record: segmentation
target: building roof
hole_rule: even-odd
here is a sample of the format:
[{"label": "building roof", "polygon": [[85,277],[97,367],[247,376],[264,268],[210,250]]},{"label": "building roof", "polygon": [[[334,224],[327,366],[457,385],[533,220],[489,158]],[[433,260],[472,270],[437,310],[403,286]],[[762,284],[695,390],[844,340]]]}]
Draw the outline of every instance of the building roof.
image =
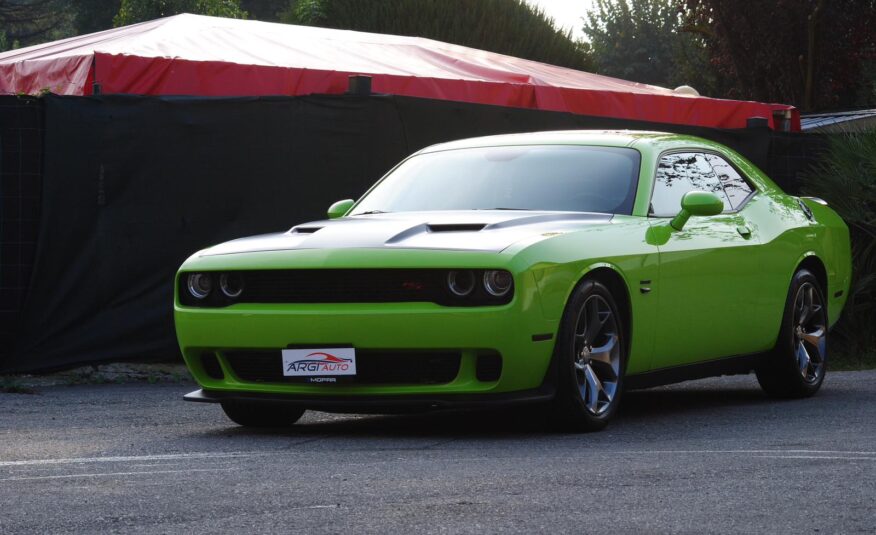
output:
[{"label": "building roof", "polygon": [[803,131],[847,131],[864,129],[868,130],[872,130],[876,129],[876,109],[870,109],[868,110],[859,110],[840,112],[812,114],[801,116],[801,126]]}]

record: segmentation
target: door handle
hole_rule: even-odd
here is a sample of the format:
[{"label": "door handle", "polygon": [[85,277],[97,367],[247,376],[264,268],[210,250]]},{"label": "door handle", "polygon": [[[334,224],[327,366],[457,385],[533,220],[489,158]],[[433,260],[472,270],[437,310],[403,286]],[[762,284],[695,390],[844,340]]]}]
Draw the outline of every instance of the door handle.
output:
[{"label": "door handle", "polygon": [[737,231],[743,238],[747,239],[751,237],[751,230],[745,225],[739,225],[736,227]]}]

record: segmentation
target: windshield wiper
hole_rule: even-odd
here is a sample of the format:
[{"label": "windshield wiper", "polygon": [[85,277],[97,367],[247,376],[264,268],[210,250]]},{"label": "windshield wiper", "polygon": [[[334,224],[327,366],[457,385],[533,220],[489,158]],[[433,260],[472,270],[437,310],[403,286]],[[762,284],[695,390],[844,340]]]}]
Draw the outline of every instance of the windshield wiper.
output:
[{"label": "windshield wiper", "polygon": [[368,215],[381,214],[388,213],[390,212],[379,210],[368,210],[370,211],[360,212],[362,213],[352,214],[355,215]]},{"label": "windshield wiper", "polygon": [[474,210],[498,210],[519,211],[531,211],[531,209],[525,208],[520,208],[500,207],[497,207],[493,208],[477,208]]}]

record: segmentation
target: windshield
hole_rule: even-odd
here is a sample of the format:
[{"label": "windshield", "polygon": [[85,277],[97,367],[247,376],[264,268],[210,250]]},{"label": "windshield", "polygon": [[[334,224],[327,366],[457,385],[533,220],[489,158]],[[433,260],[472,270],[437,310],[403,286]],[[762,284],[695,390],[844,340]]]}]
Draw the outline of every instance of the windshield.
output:
[{"label": "windshield", "polygon": [[360,201],[352,214],[413,211],[497,209],[596,212],[631,215],[638,181],[640,157],[638,152],[629,148],[582,146],[547,146],[543,145],[469,148],[422,154],[406,160],[387,176]]}]

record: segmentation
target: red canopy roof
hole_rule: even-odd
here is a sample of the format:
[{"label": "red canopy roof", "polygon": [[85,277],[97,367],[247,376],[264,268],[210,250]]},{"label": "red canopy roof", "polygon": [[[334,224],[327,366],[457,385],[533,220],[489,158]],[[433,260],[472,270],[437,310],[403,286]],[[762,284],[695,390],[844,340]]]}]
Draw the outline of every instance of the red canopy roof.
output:
[{"label": "red canopy roof", "polygon": [[660,122],[742,129],[750,116],[763,116],[773,124],[773,112],[790,111],[792,129],[799,130],[799,114],[792,106],[687,96],[662,87],[641,84],[427,39],[183,14],[0,54],[0,92],[35,94],[46,88],[57,94],[91,95],[93,82],[99,82],[103,93],[220,96],[291,95],[346,92],[349,74],[370,74],[374,92]]}]

